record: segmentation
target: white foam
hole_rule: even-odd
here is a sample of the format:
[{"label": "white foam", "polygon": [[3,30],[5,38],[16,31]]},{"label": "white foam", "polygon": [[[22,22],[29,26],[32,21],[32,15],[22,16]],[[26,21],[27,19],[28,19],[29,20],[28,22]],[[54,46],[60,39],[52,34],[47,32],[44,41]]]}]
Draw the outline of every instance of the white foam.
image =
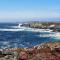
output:
[{"label": "white foam", "polygon": [[0,29],[0,31],[23,31],[25,29]]},{"label": "white foam", "polygon": [[54,37],[56,39],[60,39],[60,33],[59,32],[55,32],[52,37]]},{"label": "white foam", "polygon": [[39,29],[31,28],[29,29],[28,27],[27,31],[31,31],[38,32],[52,32],[52,30],[48,29]]},{"label": "white foam", "polygon": [[58,32],[52,32],[48,34],[43,34],[37,35],[40,37],[50,37],[56,39],[60,39],[60,33]]},{"label": "white foam", "polygon": [[42,29],[38,29],[30,28],[21,27],[20,29],[0,29],[0,31],[28,31],[39,32],[51,32],[51,30]]},{"label": "white foam", "polygon": [[21,28],[21,25],[23,24],[18,24],[18,26],[10,26],[13,28]]}]

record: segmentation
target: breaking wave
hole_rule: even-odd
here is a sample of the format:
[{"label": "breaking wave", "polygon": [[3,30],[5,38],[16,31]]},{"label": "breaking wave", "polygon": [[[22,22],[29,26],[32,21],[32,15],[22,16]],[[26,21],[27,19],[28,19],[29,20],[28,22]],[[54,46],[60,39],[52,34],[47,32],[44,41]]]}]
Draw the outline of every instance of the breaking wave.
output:
[{"label": "breaking wave", "polygon": [[60,32],[52,32],[48,34],[41,34],[37,36],[44,37],[48,37],[56,39],[60,39]]},{"label": "breaking wave", "polygon": [[51,32],[53,30],[45,29],[38,29],[32,28],[20,27],[22,28],[17,29],[19,28],[15,29],[0,29],[0,31],[28,31],[39,32]]},{"label": "breaking wave", "polygon": [[0,29],[0,31],[23,31],[25,29]]}]

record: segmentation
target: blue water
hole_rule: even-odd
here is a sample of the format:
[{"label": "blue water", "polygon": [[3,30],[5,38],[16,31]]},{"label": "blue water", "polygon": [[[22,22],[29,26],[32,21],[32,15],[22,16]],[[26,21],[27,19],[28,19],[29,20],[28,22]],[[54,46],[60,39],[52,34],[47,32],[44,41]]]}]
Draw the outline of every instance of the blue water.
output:
[{"label": "blue water", "polygon": [[14,28],[11,26],[17,26],[19,24],[7,23],[0,23],[0,29],[8,29],[13,29],[13,31],[3,31],[1,30],[0,33],[0,48],[21,48],[28,47],[32,47],[39,44],[47,42],[51,42],[60,41],[60,39],[52,37],[40,37],[40,35],[48,34],[52,34],[48,32],[41,32],[27,31],[22,31],[24,30],[20,31],[14,31],[14,29],[18,29],[19,28]]}]

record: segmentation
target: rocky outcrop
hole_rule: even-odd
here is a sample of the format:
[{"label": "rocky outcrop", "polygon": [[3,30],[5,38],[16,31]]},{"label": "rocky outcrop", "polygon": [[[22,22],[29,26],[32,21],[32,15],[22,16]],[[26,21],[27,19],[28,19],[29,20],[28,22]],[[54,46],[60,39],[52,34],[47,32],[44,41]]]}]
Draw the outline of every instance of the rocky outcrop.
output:
[{"label": "rocky outcrop", "polygon": [[32,22],[25,24],[20,25],[23,26],[32,28],[45,29],[50,29],[54,31],[55,32],[60,32],[60,21],[59,23],[55,22],[54,23],[52,22],[40,22],[36,21],[38,22]]},{"label": "rocky outcrop", "polygon": [[[1,49],[0,52],[0,60],[60,60],[60,42],[50,42],[52,43],[48,42],[50,43],[46,43],[35,46],[31,48],[14,48],[10,49],[12,48],[8,49]],[[7,51],[7,52],[6,53],[6,51]]]},{"label": "rocky outcrop", "polygon": [[[54,43],[48,43],[39,45],[32,48],[28,48],[23,50],[19,52],[19,55],[22,55],[18,57],[20,57],[20,60],[22,60],[22,56],[23,57],[24,57],[25,54],[26,59],[23,58],[24,59],[23,60],[60,60],[60,43],[56,42]],[[22,51],[25,52],[23,56],[21,53]]]}]

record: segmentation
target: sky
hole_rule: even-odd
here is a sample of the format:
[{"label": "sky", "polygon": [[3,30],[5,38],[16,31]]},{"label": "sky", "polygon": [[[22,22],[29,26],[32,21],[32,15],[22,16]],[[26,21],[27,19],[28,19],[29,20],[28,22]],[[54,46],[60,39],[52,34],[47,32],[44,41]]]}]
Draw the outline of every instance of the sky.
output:
[{"label": "sky", "polygon": [[60,18],[60,0],[0,0],[0,22],[16,22],[21,21],[22,18],[24,22],[24,18],[27,22],[28,20],[33,18],[33,19],[38,18],[42,19],[40,18]]}]

